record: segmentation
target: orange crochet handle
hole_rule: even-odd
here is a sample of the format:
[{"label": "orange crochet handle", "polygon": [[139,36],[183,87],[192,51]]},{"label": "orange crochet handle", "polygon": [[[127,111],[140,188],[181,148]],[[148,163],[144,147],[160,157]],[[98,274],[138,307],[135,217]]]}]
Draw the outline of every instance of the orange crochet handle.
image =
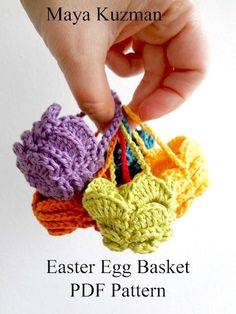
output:
[{"label": "orange crochet handle", "polygon": [[109,146],[105,163],[102,169],[98,172],[96,177],[98,178],[102,178],[102,177],[106,178],[106,172],[109,168],[113,160],[113,155],[118,138],[118,134],[115,134],[113,138],[111,140]]}]

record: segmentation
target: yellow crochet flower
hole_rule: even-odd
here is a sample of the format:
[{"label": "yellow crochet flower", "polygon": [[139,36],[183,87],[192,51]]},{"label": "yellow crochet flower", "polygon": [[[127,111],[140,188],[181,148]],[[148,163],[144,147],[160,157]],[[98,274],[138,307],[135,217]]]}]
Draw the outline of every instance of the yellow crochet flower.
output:
[{"label": "yellow crochet flower", "polygon": [[135,252],[140,253],[147,253],[152,252],[165,240],[171,236],[171,225],[174,221],[176,216],[175,211],[174,199],[172,191],[164,180],[155,177],[149,172],[143,172],[135,176],[131,182],[118,187],[113,183],[106,179],[102,178],[95,179],[90,183],[85,191],[83,199],[83,205],[91,216],[95,219],[103,236],[104,245],[112,250],[121,251],[129,248]]},{"label": "yellow crochet flower", "polygon": [[184,168],[178,167],[166,152],[161,149],[152,149],[146,154],[145,159],[150,166],[154,175],[165,180],[173,180],[175,188],[177,208],[176,211],[177,217],[182,216],[190,206],[193,200],[198,196],[202,194],[209,184],[207,168],[206,163],[202,155],[201,148],[196,142],[189,138],[182,136],[180,136],[175,138],[168,143],[168,146],[183,163],[185,167]]}]

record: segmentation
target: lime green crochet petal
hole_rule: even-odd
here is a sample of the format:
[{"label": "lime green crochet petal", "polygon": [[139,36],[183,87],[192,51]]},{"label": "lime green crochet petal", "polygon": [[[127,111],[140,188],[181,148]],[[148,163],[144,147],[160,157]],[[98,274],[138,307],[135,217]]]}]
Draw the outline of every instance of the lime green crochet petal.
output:
[{"label": "lime green crochet petal", "polygon": [[135,252],[142,253],[152,252],[165,240],[171,236],[171,225],[175,219],[175,206],[173,193],[164,180],[155,177],[151,174],[143,172],[135,177],[132,182],[126,184],[118,188],[112,183],[105,179],[96,179],[90,183],[84,194],[83,201],[84,206],[92,217],[96,220],[103,237],[103,242],[110,250],[121,251],[129,248]]},{"label": "lime green crochet petal", "polygon": [[98,224],[102,221],[107,220],[118,219],[122,220],[127,219],[126,214],[127,210],[125,209],[126,205],[123,198],[119,193],[115,185],[111,182],[107,180],[102,178],[98,178],[93,180],[88,186],[84,194],[82,202],[83,202],[83,206],[87,209],[88,213],[96,220],[97,220]]},{"label": "lime green crochet petal", "polygon": [[114,241],[107,237],[104,237],[103,240],[103,244],[111,250],[114,251],[119,251],[117,252],[123,251],[128,248],[128,242],[123,239],[118,240],[117,238],[116,241]]},{"label": "lime green crochet petal", "polygon": [[175,215],[173,209],[169,208],[157,203],[150,203],[139,209],[139,210],[133,212],[130,218],[130,231],[132,231],[130,238],[130,248],[136,252],[141,253],[146,253],[153,250],[151,248],[155,249],[155,248],[159,247],[160,243],[169,238],[172,235],[171,226],[175,219]]},{"label": "lime green crochet petal", "polygon": [[155,202],[163,204],[165,206],[169,206],[173,201],[173,196],[172,198],[173,191],[171,191],[169,187],[164,180],[155,177],[151,174],[146,174],[143,173],[136,175],[133,181],[120,187],[119,190],[120,194],[125,198],[130,205],[134,205],[137,209],[147,203],[155,201]]}]

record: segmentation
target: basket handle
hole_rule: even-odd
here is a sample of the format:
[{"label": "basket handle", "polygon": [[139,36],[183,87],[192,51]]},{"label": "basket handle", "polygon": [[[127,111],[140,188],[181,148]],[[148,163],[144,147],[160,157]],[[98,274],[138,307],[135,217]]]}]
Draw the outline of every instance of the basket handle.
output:
[{"label": "basket handle", "polygon": [[[171,149],[171,148],[164,143],[152,130],[148,125],[142,122],[138,115],[135,114],[129,106],[123,106],[122,108],[130,119],[136,123],[143,129],[151,136],[154,138],[154,139],[158,144],[162,150],[164,150],[171,159],[175,164],[177,166],[181,168],[185,169],[185,165],[184,164],[176,155]],[[133,134],[144,154],[146,154],[148,150],[147,150],[142,142],[141,143],[142,140],[137,133],[134,130]]]}]

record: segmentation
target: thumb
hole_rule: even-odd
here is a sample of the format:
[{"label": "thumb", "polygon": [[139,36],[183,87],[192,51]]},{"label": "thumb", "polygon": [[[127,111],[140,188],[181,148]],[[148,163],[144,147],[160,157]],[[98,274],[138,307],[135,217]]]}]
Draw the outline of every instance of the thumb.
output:
[{"label": "thumb", "polygon": [[66,53],[66,56],[58,62],[63,72],[72,92],[82,111],[86,113],[96,124],[101,129],[103,129],[113,117],[115,109],[113,100],[105,72],[105,62],[107,51],[106,45],[102,45],[100,37],[100,43],[96,38],[89,39],[89,37],[83,38],[79,37],[78,49],[74,49],[76,53]]}]

